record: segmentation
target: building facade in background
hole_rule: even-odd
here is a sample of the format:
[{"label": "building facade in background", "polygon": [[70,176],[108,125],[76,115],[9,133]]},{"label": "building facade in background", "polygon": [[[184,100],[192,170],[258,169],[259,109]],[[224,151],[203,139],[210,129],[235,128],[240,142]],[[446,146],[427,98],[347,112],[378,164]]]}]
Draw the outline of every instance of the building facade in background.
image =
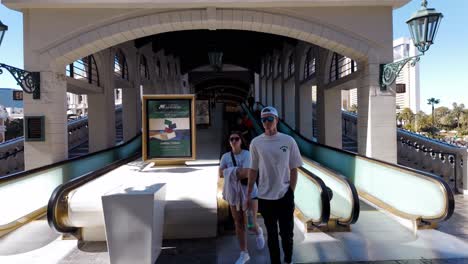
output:
[{"label": "building facade in background", "polygon": [[23,91],[17,89],[9,88],[0,88],[0,107],[3,107],[7,114],[9,119],[14,119],[23,118]]},{"label": "building facade in background", "polygon": [[[83,94],[81,94],[67,93],[67,101],[68,107],[67,114],[69,118],[74,118],[87,116],[88,114],[88,100],[87,95]],[[115,105],[118,106],[122,104],[122,89],[115,89],[115,94],[114,92],[115,100]]]},{"label": "building facade in background", "polygon": [[[405,108],[409,108],[415,113],[420,112],[420,92],[419,69],[419,62],[414,67],[408,62],[403,68],[398,76],[396,80],[396,102],[397,112],[399,112]],[[410,38],[405,38],[403,37],[393,41],[394,53],[394,61],[400,60],[404,58],[415,56],[419,53],[416,48],[413,44]]]},{"label": "building facade in background", "polygon": [[[410,108],[414,114],[420,111],[420,91],[419,68],[419,62],[414,67],[407,63],[401,71],[396,80],[396,111],[399,112],[405,108]],[[412,39],[403,37],[393,41],[394,62],[408,57],[415,56],[419,53],[412,43]],[[357,89],[352,89],[348,90],[342,90],[342,109],[349,111],[356,107],[358,103],[357,100]]]}]

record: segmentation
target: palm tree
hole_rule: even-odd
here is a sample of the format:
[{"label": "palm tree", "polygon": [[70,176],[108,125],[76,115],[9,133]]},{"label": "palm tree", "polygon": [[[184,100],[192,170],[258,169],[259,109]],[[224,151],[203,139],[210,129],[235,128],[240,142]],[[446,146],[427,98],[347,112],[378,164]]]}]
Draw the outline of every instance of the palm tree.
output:
[{"label": "palm tree", "polygon": [[428,100],[428,105],[432,105],[432,121],[434,127],[435,125],[434,110],[434,105],[439,104],[440,100],[440,99],[431,98],[426,100]]},{"label": "palm tree", "polygon": [[458,104],[454,102],[452,105],[453,107],[452,114],[457,124],[457,129],[459,130],[460,128],[461,120],[462,114],[463,116],[465,106],[464,106],[463,102],[462,104]]}]

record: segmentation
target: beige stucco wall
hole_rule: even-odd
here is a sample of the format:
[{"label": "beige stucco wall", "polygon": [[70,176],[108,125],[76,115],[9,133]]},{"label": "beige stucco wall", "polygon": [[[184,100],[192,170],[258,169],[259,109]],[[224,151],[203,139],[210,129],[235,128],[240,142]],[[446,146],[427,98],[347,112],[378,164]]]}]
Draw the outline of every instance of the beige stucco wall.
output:
[{"label": "beige stucco wall", "polygon": [[187,7],[194,8],[203,8],[209,6],[218,7],[241,7],[245,8],[260,7],[290,7],[295,6],[306,7],[329,6],[387,6],[400,7],[411,0],[320,0],[233,0],[225,0],[221,1],[217,0],[133,0],[95,0],[91,1],[85,0],[3,0],[2,2],[12,8],[65,8],[69,7],[82,8],[127,8],[130,6],[137,8]]},{"label": "beige stucco wall", "polygon": [[[135,18],[157,13],[166,13],[175,9],[106,9],[102,8],[96,9],[89,8],[83,9],[62,9],[32,9],[24,10],[25,68],[33,71],[48,70],[43,68],[48,66],[48,62],[40,59],[39,55],[45,53],[50,49],[57,46],[65,41],[103,27],[132,18]],[[326,35],[333,35],[345,45],[349,42],[349,46],[360,46],[356,42],[366,43],[366,48],[373,47],[377,52],[378,60],[391,61],[392,53],[391,49],[392,29],[392,6],[386,7],[319,7],[297,8],[260,8],[254,10],[268,14],[285,15],[291,18],[296,18],[310,22],[314,25],[323,26],[334,30],[337,32],[318,32]],[[310,26],[299,22],[290,27],[308,31]],[[139,37],[132,34],[126,34],[124,39],[119,39],[118,42],[127,41]],[[315,43],[327,47],[327,42]],[[225,17],[220,18],[219,12],[217,19],[230,19]],[[262,21],[268,25],[271,21]],[[113,28],[118,32],[121,28]],[[347,41],[350,37],[355,39]],[[123,26],[115,24],[115,27]],[[81,43],[83,47],[87,43]]]}]

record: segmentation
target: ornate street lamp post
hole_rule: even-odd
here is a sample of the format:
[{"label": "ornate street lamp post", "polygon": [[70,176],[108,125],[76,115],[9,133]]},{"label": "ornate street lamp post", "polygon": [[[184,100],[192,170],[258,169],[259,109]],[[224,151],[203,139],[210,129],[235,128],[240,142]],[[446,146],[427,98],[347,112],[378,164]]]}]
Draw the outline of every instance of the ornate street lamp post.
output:
[{"label": "ornate street lamp post", "polygon": [[380,82],[381,90],[383,91],[387,90],[387,86],[393,84],[402,68],[409,62],[411,61],[411,66],[415,65],[434,42],[441,20],[443,17],[442,13],[437,12],[434,8],[427,8],[427,0],[422,0],[421,7],[406,23],[408,24],[412,39],[414,44],[421,53],[421,54],[391,63],[385,64],[381,64],[381,71]]},{"label": "ornate street lamp post", "polygon": [[[29,72],[6,64],[0,63],[0,75],[3,74],[2,68],[5,69],[11,73],[19,85],[25,93],[33,94],[33,99],[40,99],[40,72]],[[2,43],[5,34],[8,29],[8,26],[4,24],[0,20],[0,47]]]}]

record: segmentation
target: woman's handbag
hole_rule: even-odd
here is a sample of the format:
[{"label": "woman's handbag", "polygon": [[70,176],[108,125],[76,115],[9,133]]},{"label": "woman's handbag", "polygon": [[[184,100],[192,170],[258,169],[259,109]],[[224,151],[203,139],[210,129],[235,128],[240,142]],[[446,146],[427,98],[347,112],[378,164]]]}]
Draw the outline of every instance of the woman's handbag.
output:
[{"label": "woman's handbag", "polygon": [[[237,167],[237,163],[233,152],[232,151],[230,152],[231,154],[232,161],[234,166]],[[245,179],[241,179],[240,181],[242,185],[247,185],[248,183],[248,178],[243,178]]]}]

